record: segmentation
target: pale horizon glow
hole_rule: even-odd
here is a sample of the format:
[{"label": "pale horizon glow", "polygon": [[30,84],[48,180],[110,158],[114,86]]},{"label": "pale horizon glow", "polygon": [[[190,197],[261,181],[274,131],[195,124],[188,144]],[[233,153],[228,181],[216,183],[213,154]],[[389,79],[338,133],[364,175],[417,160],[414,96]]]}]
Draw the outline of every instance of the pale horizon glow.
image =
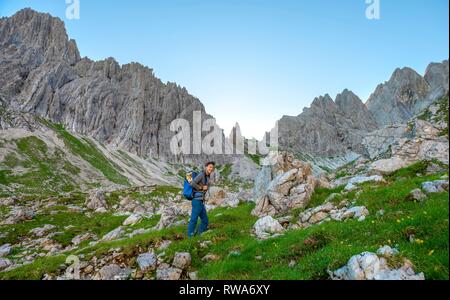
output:
[{"label": "pale horizon glow", "polygon": [[0,0],[0,16],[10,16],[26,6],[61,18],[65,23],[69,37],[76,40],[81,55],[97,61],[113,56],[120,64],[138,62],[153,69],[156,76],[164,82],[175,82],[186,89],[203,103],[208,113],[214,116],[227,135],[235,124],[239,123],[244,137],[260,139],[284,115],[298,115],[317,97],[328,93],[333,98],[345,89],[351,90],[365,102],[378,84],[387,81],[396,68],[411,67],[423,76],[428,63],[444,61],[449,55],[449,2],[445,0],[381,0],[381,20],[368,20],[365,14],[366,0],[136,0],[130,1],[80,0],[80,20],[67,20],[65,16],[66,0]]}]

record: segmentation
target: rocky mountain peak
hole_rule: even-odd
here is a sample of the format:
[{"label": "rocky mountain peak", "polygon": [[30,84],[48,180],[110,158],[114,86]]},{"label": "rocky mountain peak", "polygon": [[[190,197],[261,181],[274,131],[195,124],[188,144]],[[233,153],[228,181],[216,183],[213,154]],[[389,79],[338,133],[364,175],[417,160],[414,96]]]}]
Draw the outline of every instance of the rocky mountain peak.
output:
[{"label": "rocky mountain peak", "polygon": [[32,48],[38,52],[34,54],[41,54],[40,60],[47,61],[63,60],[72,65],[80,60],[80,56],[75,40],[69,40],[65,27],[64,22],[60,19],[44,13],[40,13],[28,8],[21,10],[10,18],[3,18],[0,20],[1,24],[0,29],[0,43],[3,47],[8,46],[9,53],[17,51],[24,53],[23,47]]},{"label": "rocky mountain peak", "polygon": [[31,113],[63,125],[74,132],[92,137],[99,142],[118,147],[140,156],[150,156],[173,161],[184,161],[187,157],[175,157],[170,150],[170,141],[173,135],[169,126],[174,119],[182,118],[191,121],[194,111],[200,111],[203,118],[210,118],[201,102],[175,83],[164,84],[154,74],[152,69],[134,62],[120,66],[115,59],[110,58],[100,61],[93,61],[87,58],[81,59],[74,41],[69,40],[62,21],[47,14],[39,13],[29,9],[23,9],[11,17],[1,19],[0,34],[0,73],[5,75],[0,77],[0,96],[10,108],[27,113]]},{"label": "rocky mountain peak", "polygon": [[369,98],[366,104],[368,108],[380,126],[404,123],[423,110],[436,100],[448,93],[448,61],[442,63],[432,64],[427,68],[426,75],[423,77],[411,68],[396,69],[390,79],[386,82],[378,86],[375,91]]}]

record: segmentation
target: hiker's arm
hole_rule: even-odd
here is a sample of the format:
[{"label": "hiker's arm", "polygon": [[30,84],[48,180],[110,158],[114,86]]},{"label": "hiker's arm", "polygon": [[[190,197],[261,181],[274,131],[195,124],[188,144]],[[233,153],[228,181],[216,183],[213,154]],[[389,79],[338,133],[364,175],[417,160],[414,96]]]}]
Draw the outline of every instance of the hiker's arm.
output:
[{"label": "hiker's arm", "polygon": [[192,180],[191,185],[195,190],[200,191],[203,189],[201,184],[199,183],[203,182],[203,173],[201,173],[198,175]]}]

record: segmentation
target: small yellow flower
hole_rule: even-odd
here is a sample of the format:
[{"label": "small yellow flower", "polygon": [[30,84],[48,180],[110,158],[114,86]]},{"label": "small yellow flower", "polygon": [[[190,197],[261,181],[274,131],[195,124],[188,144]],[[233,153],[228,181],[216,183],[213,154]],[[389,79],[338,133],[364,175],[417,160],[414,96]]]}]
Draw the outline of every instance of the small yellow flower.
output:
[{"label": "small yellow flower", "polygon": [[397,223],[401,223],[402,222],[398,219],[397,218]]},{"label": "small yellow flower", "polygon": [[423,240],[419,239],[415,239],[415,242],[418,244],[422,244],[425,242]]}]

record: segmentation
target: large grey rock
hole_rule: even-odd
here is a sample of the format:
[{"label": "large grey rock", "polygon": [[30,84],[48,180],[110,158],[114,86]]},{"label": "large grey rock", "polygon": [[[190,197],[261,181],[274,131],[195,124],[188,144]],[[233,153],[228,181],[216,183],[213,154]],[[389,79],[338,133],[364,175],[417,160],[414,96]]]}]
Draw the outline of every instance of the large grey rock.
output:
[{"label": "large grey rock", "polygon": [[182,274],[182,270],[177,268],[171,267],[166,267],[164,268],[158,268],[156,274],[156,279],[159,280],[178,280],[180,279]]},{"label": "large grey rock", "polygon": [[373,162],[370,166],[370,170],[383,174],[389,174],[406,167],[408,166],[408,162],[407,162],[402,159],[398,157],[394,157],[387,159],[383,159]]},{"label": "large grey rock", "polygon": [[89,233],[86,233],[78,235],[71,240],[72,244],[74,244],[76,246],[80,245],[82,242],[87,241],[93,239],[97,239],[97,236],[93,234],[88,232]]},{"label": "large grey rock", "polygon": [[119,238],[123,236],[125,232],[123,228],[121,226],[111,231],[105,235],[103,236],[102,241],[111,241]]},{"label": "large grey rock", "polygon": [[8,268],[9,267],[13,265],[12,261],[6,258],[4,258],[0,257],[0,271],[1,271]]},{"label": "large grey rock", "polygon": [[369,176],[359,175],[350,179],[348,183],[345,188],[346,191],[357,189],[357,185],[368,182],[380,182],[384,180],[382,176],[378,175]]},{"label": "large grey rock", "polygon": [[9,244],[5,244],[1,246],[0,247],[0,257],[4,257],[9,255],[10,254],[12,250],[12,246]]},{"label": "large grey rock", "polygon": [[186,252],[177,252],[174,257],[172,265],[177,268],[184,270],[188,268],[190,266],[191,262],[191,257],[190,253]]},{"label": "large grey rock", "polygon": [[42,237],[47,234],[47,233],[55,228],[56,228],[56,226],[48,224],[42,227],[38,228],[33,228],[35,229],[30,230],[29,234],[33,235],[37,237]]},{"label": "large grey rock", "polygon": [[[252,214],[260,217],[268,215],[272,216],[285,213],[291,209],[305,207],[308,203],[319,181],[319,180],[312,175],[311,165],[300,161],[296,159],[289,153],[271,155],[269,158],[273,160],[273,165],[267,164],[261,171],[261,175],[258,175],[257,182],[259,186],[257,190],[255,189],[254,194],[261,194],[255,200],[256,206]],[[261,186],[264,182],[267,186]],[[274,180],[268,181],[269,178]],[[266,173],[270,170],[270,173]]]},{"label": "large grey rock", "polygon": [[123,222],[123,226],[127,226],[134,225],[138,223],[142,220],[142,216],[138,214],[132,214]]},{"label": "large grey rock", "polygon": [[101,190],[95,190],[90,193],[85,203],[86,207],[92,210],[105,209],[107,208],[107,203],[104,194],[105,193]]},{"label": "large grey rock", "polygon": [[283,233],[284,229],[279,222],[270,216],[267,216],[260,219],[254,224],[253,228],[256,235],[259,239],[265,239],[269,238],[274,235]]},{"label": "large grey rock", "polygon": [[443,192],[448,191],[449,187],[449,183],[448,180],[436,180],[438,181],[426,182],[422,183],[422,189],[427,193],[439,193]]},{"label": "large grey rock", "polygon": [[124,280],[128,279],[132,272],[132,270],[128,268],[121,268],[120,266],[115,264],[110,264],[112,265],[108,265],[101,268],[98,273],[94,278],[98,280]]},{"label": "large grey rock", "polygon": [[158,259],[156,255],[154,253],[150,252],[151,253],[145,253],[138,255],[137,259],[136,260],[139,266],[140,270],[144,271],[145,272],[153,270],[155,270],[157,266]]}]

